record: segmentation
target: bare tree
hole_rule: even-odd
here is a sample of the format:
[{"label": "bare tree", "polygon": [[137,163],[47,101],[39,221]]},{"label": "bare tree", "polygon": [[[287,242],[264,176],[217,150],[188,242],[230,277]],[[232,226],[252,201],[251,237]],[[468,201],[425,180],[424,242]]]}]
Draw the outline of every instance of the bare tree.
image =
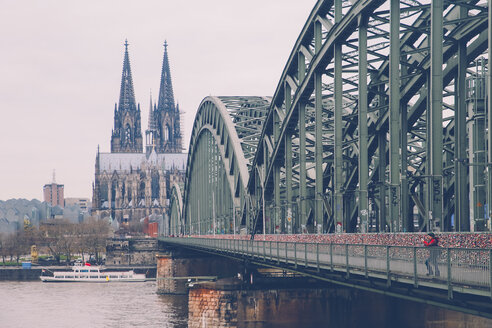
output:
[{"label": "bare tree", "polygon": [[6,235],[4,234],[0,234],[0,256],[2,256],[3,265],[5,265],[5,262],[7,254],[6,247],[7,247],[6,242]]},{"label": "bare tree", "polygon": [[87,224],[82,223],[81,224],[75,225],[74,229],[76,237],[75,239],[75,243],[74,247],[76,252],[82,256],[82,259],[84,259],[84,255],[89,252],[88,248],[85,241],[86,225]]},{"label": "bare tree", "polygon": [[29,251],[29,246],[27,243],[26,237],[22,230],[17,232],[6,236],[1,237],[1,245],[0,250],[3,261],[5,264],[5,258],[8,256],[11,262],[15,259],[18,264],[22,255],[26,255]]},{"label": "bare tree", "polygon": [[109,236],[110,228],[108,222],[104,220],[89,219],[85,222],[84,233],[84,239],[83,243],[88,251],[96,256],[96,261],[99,261],[100,253],[105,252],[106,240]]},{"label": "bare tree", "polygon": [[137,221],[131,221],[128,226],[128,232],[129,232],[133,235],[142,235],[144,230],[144,226],[143,222]]},{"label": "bare tree", "polygon": [[[89,253],[96,255],[96,259],[100,259],[100,253],[105,251],[106,240],[109,236],[110,231],[110,227],[107,221],[103,220],[98,220],[90,218],[80,224],[74,224],[66,220],[57,220],[42,225],[38,230],[27,224],[24,225],[24,230],[22,234],[23,245],[21,249],[25,252],[31,245],[36,244],[40,247],[46,247],[51,255],[60,263],[61,255],[66,255],[68,261],[74,254],[79,252],[82,256]],[[15,243],[22,240],[15,241],[8,238],[4,239],[0,251],[3,256],[11,255],[11,259],[15,254],[13,247],[20,246]]]},{"label": "bare tree", "polygon": [[30,249],[26,235],[23,231],[19,231],[13,235],[14,237],[14,255],[16,259],[16,262],[19,263],[21,256],[28,254]]},{"label": "bare tree", "polygon": [[11,234],[6,237],[4,245],[5,245],[5,252],[8,257],[9,255],[10,261],[11,262],[13,262],[13,260],[15,253],[15,235],[14,235]]},{"label": "bare tree", "polygon": [[35,227],[33,226],[29,220],[25,219],[24,221],[24,225],[23,234],[24,241],[28,246],[29,247],[36,244],[39,238],[39,230]]},{"label": "bare tree", "polygon": [[72,239],[73,239],[72,231],[73,225],[67,221],[63,220],[52,224],[48,224],[44,225],[40,228],[41,232],[40,237],[41,243],[47,247],[58,263],[59,263],[62,255],[64,254],[70,256],[71,254],[73,243]]}]

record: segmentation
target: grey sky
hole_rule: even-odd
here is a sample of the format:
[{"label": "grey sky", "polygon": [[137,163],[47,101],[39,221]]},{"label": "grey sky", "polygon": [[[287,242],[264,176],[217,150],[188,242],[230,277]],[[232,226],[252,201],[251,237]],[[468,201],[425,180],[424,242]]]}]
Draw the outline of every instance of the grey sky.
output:
[{"label": "grey sky", "polygon": [[124,50],[123,42],[127,38],[136,97],[142,109],[142,133],[146,129],[151,88],[154,100],[158,92],[163,53],[163,41],[167,40],[175,98],[185,113],[182,122],[184,133],[184,146],[188,147],[192,123],[200,101],[207,95],[247,95],[272,96],[291,50],[316,0],[216,0],[88,1],[36,0],[18,1],[0,0],[0,199],[19,198],[42,199],[42,186],[51,181],[52,170],[56,169],[57,182],[65,184],[65,197],[91,197],[95,155],[99,144],[102,152],[110,152],[110,138],[113,122],[114,103],[118,101]]}]

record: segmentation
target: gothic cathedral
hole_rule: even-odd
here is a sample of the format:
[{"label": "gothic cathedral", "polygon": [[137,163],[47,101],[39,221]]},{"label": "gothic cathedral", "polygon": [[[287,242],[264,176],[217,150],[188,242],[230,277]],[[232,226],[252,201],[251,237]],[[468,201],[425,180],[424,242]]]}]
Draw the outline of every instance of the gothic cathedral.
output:
[{"label": "gothic cathedral", "polygon": [[135,153],[142,152],[142,140],[140,114],[140,106],[136,104],[128,51],[128,43],[126,40],[125,45],[125,49],[119,104],[115,104],[114,119],[114,127],[111,138],[111,153]]},{"label": "gothic cathedral", "polygon": [[167,42],[164,43],[164,56],[162,68],[159,95],[157,106],[152,104],[152,96],[150,101],[148,129],[146,131],[146,142],[145,153],[143,153],[143,141],[141,129],[141,116],[140,105],[136,103],[133,84],[128,49],[128,42],[125,42],[125,49],[119,103],[115,104],[114,115],[114,126],[111,138],[111,153],[100,152],[98,147],[95,166],[95,180],[93,184],[93,199],[92,212],[99,218],[109,217],[123,224],[131,224],[147,217],[160,223],[161,229],[165,232],[169,223],[167,215],[169,210],[169,197],[171,189],[174,184],[183,185],[186,166],[187,154],[182,152],[182,138],[180,126],[180,116],[179,105],[174,103],[174,99],[167,48]]}]

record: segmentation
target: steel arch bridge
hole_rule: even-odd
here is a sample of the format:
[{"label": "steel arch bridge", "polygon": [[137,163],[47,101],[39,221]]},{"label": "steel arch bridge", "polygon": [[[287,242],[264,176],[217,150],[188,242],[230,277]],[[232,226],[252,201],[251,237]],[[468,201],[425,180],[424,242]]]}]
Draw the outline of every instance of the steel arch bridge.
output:
[{"label": "steel arch bridge", "polygon": [[[293,48],[272,98],[252,97],[208,97],[203,100],[196,115],[190,143],[186,179],[181,206],[171,207],[177,232],[188,234],[237,233],[242,229],[250,233],[311,233],[385,231],[396,232],[437,230],[476,231],[490,230],[492,187],[492,134],[491,105],[487,96],[492,85],[488,67],[491,15],[488,1],[363,0],[357,1],[319,0],[309,16]],[[178,204],[178,193],[173,193],[173,204]]]}]

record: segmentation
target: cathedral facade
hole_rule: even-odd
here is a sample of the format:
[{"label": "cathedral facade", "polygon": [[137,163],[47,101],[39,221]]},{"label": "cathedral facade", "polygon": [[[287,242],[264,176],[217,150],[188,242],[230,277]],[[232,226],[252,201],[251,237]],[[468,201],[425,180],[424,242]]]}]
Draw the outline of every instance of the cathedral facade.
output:
[{"label": "cathedral facade", "polygon": [[187,154],[182,152],[182,138],[180,126],[180,116],[179,105],[175,104],[166,42],[164,46],[164,53],[158,102],[153,105],[151,97],[150,103],[148,128],[145,133],[146,144],[144,153],[141,123],[141,116],[140,105],[136,103],[133,85],[127,42],[125,42],[125,49],[119,103],[115,104],[114,115],[114,126],[111,137],[111,153],[100,152],[98,147],[95,165],[95,179],[93,185],[92,213],[100,218],[109,217],[125,224],[140,220],[146,217],[162,217],[165,224],[168,211],[170,191],[173,184],[183,184],[186,166]]}]

